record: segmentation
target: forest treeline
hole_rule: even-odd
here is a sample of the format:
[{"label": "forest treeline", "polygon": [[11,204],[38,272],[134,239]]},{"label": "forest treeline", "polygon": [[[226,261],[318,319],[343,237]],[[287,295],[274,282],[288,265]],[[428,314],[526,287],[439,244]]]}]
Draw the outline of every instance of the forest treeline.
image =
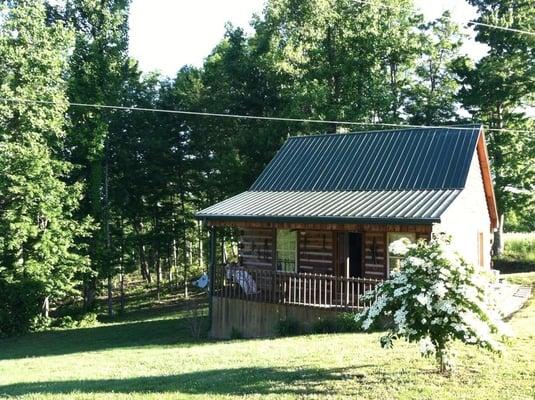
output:
[{"label": "forest treeline", "polygon": [[[379,123],[429,125],[482,123],[489,127],[535,131],[534,120],[526,114],[535,94],[535,36],[478,26],[476,40],[489,46],[488,54],[474,63],[460,48],[468,39],[447,14],[426,24],[410,0],[359,2],[351,0],[268,0],[261,15],[252,17],[252,34],[228,24],[225,35],[200,67],[183,66],[173,78],[144,72],[128,54],[129,0],[72,0],[48,2],[43,0],[7,0],[0,5],[0,334],[10,334],[31,329],[48,318],[49,309],[82,298],[84,309],[91,310],[98,294],[110,294],[109,313],[113,287],[127,273],[138,270],[145,280],[159,287],[163,279],[184,282],[191,278],[190,269],[203,263],[205,250],[203,229],[194,218],[194,211],[247,189],[289,135],[355,130],[355,126],[225,118],[145,112],[68,105],[78,103],[280,117],[364,122],[374,124],[357,129],[380,129]],[[524,132],[487,131],[487,138],[499,209],[509,230],[535,230],[535,135]],[[479,10],[479,22],[535,31],[535,0],[468,0]],[[176,41],[196,39],[177,36]]]}]

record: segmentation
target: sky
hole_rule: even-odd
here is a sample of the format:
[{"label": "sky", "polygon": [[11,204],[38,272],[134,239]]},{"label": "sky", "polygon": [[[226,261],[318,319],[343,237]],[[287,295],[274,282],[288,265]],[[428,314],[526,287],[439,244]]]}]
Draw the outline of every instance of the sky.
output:
[{"label": "sky", "polygon": [[[235,26],[240,26],[250,33],[249,23],[254,13],[261,14],[265,0],[133,0],[131,5],[130,26],[130,55],[139,61],[141,69],[146,72],[156,70],[167,76],[174,76],[182,66],[188,64],[196,66],[202,65],[203,60],[223,37],[226,22],[230,22]],[[476,11],[464,0],[415,0],[415,4],[422,12],[427,20],[436,19],[444,10],[450,10],[454,20],[461,24],[476,17]],[[485,54],[486,47],[471,40],[464,46],[463,51],[476,60]]]}]

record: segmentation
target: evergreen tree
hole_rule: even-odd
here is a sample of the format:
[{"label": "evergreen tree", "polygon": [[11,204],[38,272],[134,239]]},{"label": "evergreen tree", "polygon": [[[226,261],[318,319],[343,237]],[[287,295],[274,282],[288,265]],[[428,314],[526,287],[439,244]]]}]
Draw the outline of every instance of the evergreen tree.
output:
[{"label": "evergreen tree", "polygon": [[[73,35],[60,22],[47,24],[44,3],[39,0],[21,0],[2,5],[0,9],[0,98],[18,98],[30,100],[43,100],[53,102],[45,105],[29,103],[1,102],[0,107],[0,214],[0,279],[3,289],[1,294],[11,293],[11,298],[0,297],[5,304],[0,305],[6,319],[0,318],[0,333],[28,329],[31,321],[41,306],[44,314],[48,316],[49,300],[56,300],[74,291],[78,272],[84,271],[85,260],[77,251],[76,239],[84,233],[85,226],[74,219],[81,191],[81,186],[66,183],[73,167],[63,160],[65,133],[64,128],[67,105],[64,76],[68,50]],[[16,312],[10,317],[9,308],[29,299],[40,300],[40,304],[29,304],[23,319],[19,314],[19,326],[12,326]],[[17,290],[9,292],[9,285],[15,285]]]},{"label": "evergreen tree", "polygon": [[[75,47],[71,60],[71,73],[69,81],[69,97],[71,102],[108,105],[113,104],[120,104],[124,93],[124,83],[128,68],[128,14],[129,0],[112,0],[104,1],[82,0],[68,0],[66,6],[65,18],[74,26],[76,33]],[[92,216],[98,226],[90,241],[90,254],[93,269],[99,278],[108,278],[108,312],[112,315],[112,278],[117,270],[112,251],[109,182],[109,146],[110,126],[115,116],[113,112],[103,109],[71,107],[70,112],[72,123],[71,147],[72,161],[81,166],[79,175],[72,178],[85,183],[86,192],[83,203],[83,212]],[[97,280],[94,274],[86,276],[84,296],[86,307],[92,307],[97,287]]]}]

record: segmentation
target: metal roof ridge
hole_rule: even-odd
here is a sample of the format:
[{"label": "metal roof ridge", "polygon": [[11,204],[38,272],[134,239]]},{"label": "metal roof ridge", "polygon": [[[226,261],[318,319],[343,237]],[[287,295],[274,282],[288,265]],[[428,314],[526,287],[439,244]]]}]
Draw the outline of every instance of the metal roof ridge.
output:
[{"label": "metal roof ridge", "polygon": [[448,129],[460,131],[470,131],[479,130],[483,128],[483,124],[475,124],[467,126],[456,125],[438,126],[405,127],[401,127],[397,129],[389,129],[371,130],[359,131],[347,132],[325,133],[303,135],[289,136],[287,140],[308,138],[317,137],[329,137],[333,136],[354,135],[364,134],[383,133],[400,132],[420,130],[434,130],[441,129],[448,130]]}]

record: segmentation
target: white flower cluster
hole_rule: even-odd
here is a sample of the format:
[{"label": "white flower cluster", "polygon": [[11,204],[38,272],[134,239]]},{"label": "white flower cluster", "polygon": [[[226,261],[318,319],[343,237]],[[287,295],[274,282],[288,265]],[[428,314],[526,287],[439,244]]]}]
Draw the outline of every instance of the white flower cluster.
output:
[{"label": "white flower cluster", "polygon": [[402,238],[400,239],[395,241],[390,244],[388,249],[390,254],[394,255],[395,256],[402,256],[406,255],[410,248],[410,241],[406,238]]},{"label": "white flower cluster", "polygon": [[423,355],[428,356],[434,354],[436,350],[436,348],[431,339],[428,335],[419,341],[420,353]]},{"label": "white flower cluster", "polygon": [[450,366],[453,362],[447,345],[453,340],[457,340],[499,352],[502,346],[497,337],[511,334],[509,327],[502,321],[493,304],[489,281],[479,270],[468,264],[452,250],[445,237],[436,237],[428,243],[411,244],[405,239],[396,240],[389,247],[389,253],[402,257],[401,269],[392,273],[390,279],[377,287],[377,301],[359,316],[363,329],[367,330],[383,315],[393,316],[393,325],[388,335],[382,338],[382,343],[389,343],[394,339],[403,337],[412,342],[418,342],[423,356],[435,354],[443,366],[446,359]]},{"label": "white flower cluster", "polygon": [[384,295],[380,295],[371,307],[367,311],[367,318],[363,322],[361,327],[365,330],[369,329],[375,318],[377,318],[387,304],[387,299]]}]

